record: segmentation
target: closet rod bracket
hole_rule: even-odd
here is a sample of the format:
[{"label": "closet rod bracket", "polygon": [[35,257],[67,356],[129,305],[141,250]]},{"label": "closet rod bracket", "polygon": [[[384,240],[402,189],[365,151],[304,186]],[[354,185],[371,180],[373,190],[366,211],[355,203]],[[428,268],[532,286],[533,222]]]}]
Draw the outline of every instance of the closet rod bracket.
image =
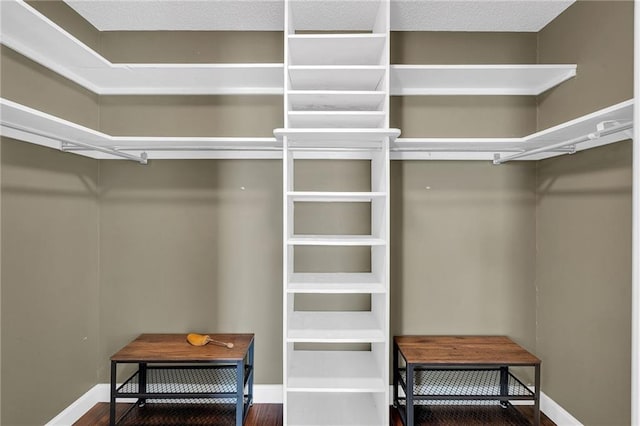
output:
[{"label": "closet rod bracket", "polygon": [[618,133],[623,133],[628,134],[629,130],[633,128],[633,121],[621,122],[614,120],[601,121],[596,126],[596,131],[583,136],[571,139],[566,141],[550,143],[547,145],[523,151],[523,152],[502,157],[498,153],[494,154],[493,164],[498,165],[508,161],[530,156],[536,154],[548,152],[562,148],[571,148],[568,153],[572,154],[576,152],[578,144],[595,140],[610,135]]}]

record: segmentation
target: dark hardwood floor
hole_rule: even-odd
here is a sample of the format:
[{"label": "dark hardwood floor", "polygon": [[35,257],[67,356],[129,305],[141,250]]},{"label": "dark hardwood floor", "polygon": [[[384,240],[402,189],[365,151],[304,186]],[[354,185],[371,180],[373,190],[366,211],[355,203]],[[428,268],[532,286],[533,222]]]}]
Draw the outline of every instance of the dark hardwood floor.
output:
[{"label": "dark hardwood floor", "polygon": [[[219,410],[207,411],[193,415],[170,419],[166,410],[159,410],[154,414],[127,416],[125,421],[118,424],[131,425],[178,425],[182,426],[197,425],[226,425],[233,424],[233,411],[231,420],[220,420],[228,416],[228,410]],[[282,426],[283,422],[282,404],[254,404],[249,411],[245,426]],[[76,426],[109,426],[109,403],[98,403],[73,425]],[[118,417],[129,408],[131,404],[119,403],[116,406],[116,412]],[[174,409],[173,414],[177,414]]]},{"label": "dark hardwood floor", "polygon": [[[162,410],[150,414],[129,417],[123,424],[130,425],[167,425],[174,424],[183,426],[204,424],[211,425],[218,425],[229,424],[229,421],[211,421],[215,416],[219,419],[227,415],[229,411],[206,412],[202,415],[180,416],[177,420],[174,416],[173,422],[167,419],[170,414],[179,415],[175,410],[170,413]],[[279,426],[283,425],[282,404],[254,404],[249,412],[245,426]],[[109,403],[98,403],[80,419],[73,426],[105,426],[109,424]],[[482,420],[482,416],[477,416],[468,412],[461,415],[457,421],[429,421],[417,423],[416,426],[439,425],[451,425],[455,424],[467,426],[476,425],[487,425],[486,421]],[[391,407],[391,426],[402,426],[401,420],[396,410]],[[531,420],[533,411],[531,406],[519,406],[518,410],[527,418]],[[129,408],[130,404],[120,403],[117,406],[117,412],[120,416]],[[542,414],[541,426],[555,426],[555,424]],[[512,424],[514,423],[501,421],[492,424]]]},{"label": "dark hardwood floor", "polygon": [[[517,413],[509,413],[510,410],[505,410],[497,406],[489,407],[476,407],[470,408],[461,406],[438,407],[430,417],[418,415],[414,426],[435,426],[456,425],[460,426],[515,425],[527,425],[532,424],[533,414],[533,406],[516,406]],[[403,426],[400,416],[397,410],[391,407],[391,426]],[[541,413],[541,426],[557,426],[551,420]]]}]

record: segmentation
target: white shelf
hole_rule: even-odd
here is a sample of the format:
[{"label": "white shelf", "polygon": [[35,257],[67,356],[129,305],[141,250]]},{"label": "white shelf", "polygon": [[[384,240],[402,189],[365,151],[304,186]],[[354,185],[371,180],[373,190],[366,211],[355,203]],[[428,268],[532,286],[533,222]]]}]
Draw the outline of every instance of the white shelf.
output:
[{"label": "white shelf", "polygon": [[332,192],[310,191],[291,191],[286,194],[292,201],[305,202],[370,202],[374,199],[378,198],[382,198],[386,196],[386,192]]},{"label": "white shelf", "polygon": [[[390,156],[392,160],[485,160],[492,161],[495,153],[506,155],[537,148],[559,142],[566,141],[595,132],[599,123],[611,121],[623,123],[633,121],[633,99],[631,99],[594,112],[522,138],[398,138],[392,143]],[[580,151],[620,141],[631,138],[631,133],[620,132],[576,145],[575,150]],[[529,156],[519,160],[539,160],[557,156],[567,152],[568,151],[549,151]]]},{"label": "white shelf", "polygon": [[385,96],[385,92],[381,91],[350,91],[328,90],[293,90],[288,92],[288,97],[291,111],[329,111],[333,110],[352,111],[371,111],[380,110],[384,101]]},{"label": "white shelf", "polygon": [[287,290],[288,293],[336,294],[353,294],[357,293],[368,294],[376,294],[385,293],[386,289],[378,277],[371,273],[293,273],[289,279]]},{"label": "white shelf", "polygon": [[287,391],[294,392],[385,392],[385,384],[382,378],[379,367],[371,351],[314,351],[292,350],[288,356],[289,362]]},{"label": "white shelf", "polygon": [[386,335],[372,312],[309,312],[295,311],[288,314],[289,323],[287,329],[287,342],[337,343],[364,343],[385,342]]},{"label": "white shelf", "polygon": [[[367,143],[374,149],[372,142],[379,142],[388,136],[392,141],[391,160],[493,160],[494,153],[512,153],[578,137],[595,131],[598,123],[605,121],[631,121],[633,117],[633,99],[603,109],[522,138],[396,138],[401,132],[397,129],[276,129],[273,137],[260,138],[242,137],[161,137],[111,136],[9,100],[0,98],[0,130],[2,135],[24,141],[57,149],[61,148],[61,140],[79,141],[107,147],[113,147],[135,154],[146,151],[149,159],[170,159],[267,158],[282,159],[282,138],[287,135],[289,142],[320,144],[328,141],[334,146],[356,146],[360,143]],[[627,139],[629,135],[623,132],[577,145],[575,150],[579,151]],[[111,155],[85,149],[71,151],[77,154],[98,159],[117,159]],[[559,152],[547,152],[528,157],[523,160],[538,160],[563,154]]]},{"label": "white shelf", "polygon": [[380,128],[384,123],[385,113],[382,111],[292,111],[288,112],[290,127],[311,128]]},{"label": "white shelf", "polygon": [[288,35],[289,51],[292,65],[379,65],[386,40],[386,34],[311,34],[299,35]]},{"label": "white shelf", "polygon": [[337,128],[331,129],[327,128],[321,129],[306,129],[280,128],[274,130],[274,136],[280,140],[285,136],[291,141],[302,142],[323,142],[327,141],[340,142],[368,142],[372,141],[379,142],[388,137],[395,140],[400,134],[400,129],[341,129]]},{"label": "white shelf", "polygon": [[283,94],[282,76],[284,67],[281,63],[260,64],[256,63],[238,64],[114,64],[109,61],[23,1],[11,0],[2,0],[1,4],[2,10],[2,43],[46,67],[98,94],[104,95],[129,94]]},{"label": "white shelf", "polygon": [[386,66],[362,66],[358,65],[344,66],[289,66],[288,71],[292,90],[342,90],[365,91],[376,91],[380,82],[384,75],[386,70]]},{"label": "white shelf", "polygon": [[287,240],[287,244],[291,246],[373,246],[385,245],[386,241],[383,239],[374,237],[370,235],[294,235]]},{"label": "white shelf", "polygon": [[[273,137],[150,137],[128,136],[112,136],[11,101],[0,97],[0,135],[60,150],[62,146],[61,141],[89,143],[134,154],[147,153],[149,159],[207,159],[234,158],[261,159],[265,158],[282,159],[282,143]],[[79,148],[68,151],[76,154],[98,159],[119,159],[112,155],[84,148]]]},{"label": "white shelf", "polygon": [[[381,414],[383,409],[389,412],[388,404],[380,394],[357,393],[347,394],[339,393],[335,394],[327,393],[320,394],[300,393],[290,393],[288,397],[287,413],[289,426],[316,426],[321,425],[344,426],[388,426]],[[386,403],[386,407],[380,406]]]},{"label": "white shelf", "polygon": [[538,95],[576,75],[576,64],[567,65],[391,65],[390,74],[391,88],[390,95]]}]

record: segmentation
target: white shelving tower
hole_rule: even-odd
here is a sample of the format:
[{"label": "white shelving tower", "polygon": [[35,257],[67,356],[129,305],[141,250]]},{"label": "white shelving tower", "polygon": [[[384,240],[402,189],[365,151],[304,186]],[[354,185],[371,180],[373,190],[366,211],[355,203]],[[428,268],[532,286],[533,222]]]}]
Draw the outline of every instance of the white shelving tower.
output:
[{"label": "white shelving tower", "polygon": [[[284,238],[283,257],[283,344],[284,424],[289,425],[389,425],[389,144],[400,132],[389,127],[389,0],[359,1],[359,8],[350,8],[347,0],[327,3],[291,0],[285,2],[285,128],[275,130],[275,136],[283,141]],[[370,203],[370,235],[325,235],[321,229],[317,235],[298,234],[294,228],[297,203]],[[351,192],[347,181],[341,191],[300,190],[294,181],[294,171],[300,160],[311,159],[320,160],[369,160],[371,172],[371,185],[367,192]],[[336,247],[360,246],[370,251],[371,269],[367,272],[326,271],[313,273],[297,271],[295,265],[296,247],[315,246],[330,250]],[[296,27],[296,20],[326,13],[327,4],[340,13],[360,13],[375,16],[366,28],[322,28]],[[342,297],[357,294],[370,298],[370,309],[366,311],[299,311],[296,300],[302,293],[305,298]]]}]

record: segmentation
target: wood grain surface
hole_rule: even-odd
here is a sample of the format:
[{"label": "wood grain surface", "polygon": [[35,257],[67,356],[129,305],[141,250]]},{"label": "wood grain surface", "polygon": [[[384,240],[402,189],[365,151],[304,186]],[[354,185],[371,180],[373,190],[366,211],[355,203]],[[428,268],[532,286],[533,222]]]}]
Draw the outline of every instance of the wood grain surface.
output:
[{"label": "wood grain surface", "polygon": [[447,364],[496,365],[527,366],[539,365],[542,361],[506,336],[395,336],[394,340],[408,363],[415,364]]},{"label": "wood grain surface", "polygon": [[111,361],[124,362],[190,362],[223,361],[238,361],[243,359],[246,355],[249,347],[254,338],[254,334],[209,334],[212,339],[220,341],[233,343],[234,347],[232,349],[212,344],[201,346],[194,346],[188,343],[186,338],[187,334],[143,334],[128,344],[111,357]]}]

